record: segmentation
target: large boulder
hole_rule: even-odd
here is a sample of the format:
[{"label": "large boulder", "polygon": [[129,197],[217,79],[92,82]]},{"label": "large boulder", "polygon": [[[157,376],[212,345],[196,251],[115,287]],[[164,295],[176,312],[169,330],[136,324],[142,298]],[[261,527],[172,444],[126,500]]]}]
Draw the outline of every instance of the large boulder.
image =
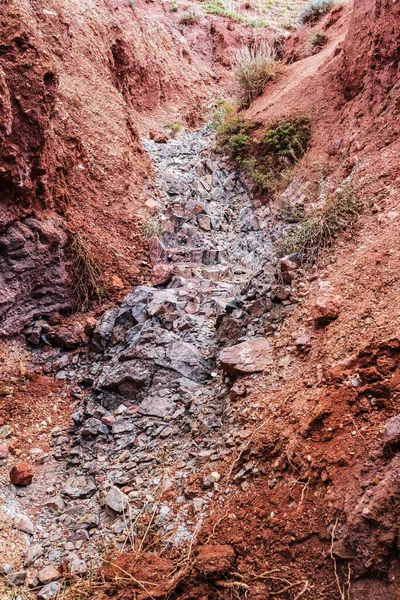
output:
[{"label": "large boulder", "polygon": [[222,368],[227,372],[233,375],[245,374],[259,372],[263,371],[271,366],[272,362],[272,350],[270,345],[266,339],[262,338],[254,338],[233,346],[224,349],[220,354],[220,363]]},{"label": "large boulder", "polygon": [[178,381],[182,377],[198,382],[203,382],[208,378],[211,370],[209,365],[197,347],[187,342],[183,342],[179,336],[174,333],[158,327],[154,327],[142,331],[129,346],[114,356],[110,363],[104,367],[95,384],[95,390],[100,391],[113,391],[128,399],[135,399],[139,392],[149,390],[154,383],[154,374],[167,373],[170,381]]}]

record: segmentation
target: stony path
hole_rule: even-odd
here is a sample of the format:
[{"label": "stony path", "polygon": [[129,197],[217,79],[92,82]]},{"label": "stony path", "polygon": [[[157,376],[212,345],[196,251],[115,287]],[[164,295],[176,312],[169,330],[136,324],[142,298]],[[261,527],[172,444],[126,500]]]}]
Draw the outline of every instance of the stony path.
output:
[{"label": "stony path", "polygon": [[[284,286],[271,287],[275,266],[273,244],[282,224],[274,224],[267,208],[253,202],[243,181],[212,150],[213,138],[206,128],[160,145],[148,139],[142,143],[154,162],[157,191],[153,217],[148,228],[155,287],[137,287],[118,306],[107,311],[95,327],[88,357],[81,355],[71,363],[66,359],[56,375],[80,396],[80,389],[90,390],[74,414],[70,431],[53,430],[51,441],[52,453],[42,459],[43,465],[31,486],[20,488],[8,485],[7,476],[2,476],[3,516],[5,522],[14,521],[14,529],[19,529],[17,514],[30,521],[14,546],[26,553],[22,565],[11,561],[18,552],[5,552],[0,567],[14,583],[38,586],[40,598],[49,598],[57,592],[57,568],[64,561],[73,573],[84,574],[97,565],[104,548],[143,545],[146,530],[157,534],[162,544],[177,546],[192,541],[220,483],[219,462],[232,462],[243,439],[230,409],[228,393],[233,379],[219,368],[217,359],[222,347],[273,331],[284,309],[292,310]],[[279,297],[280,304],[273,306],[274,294]]]}]

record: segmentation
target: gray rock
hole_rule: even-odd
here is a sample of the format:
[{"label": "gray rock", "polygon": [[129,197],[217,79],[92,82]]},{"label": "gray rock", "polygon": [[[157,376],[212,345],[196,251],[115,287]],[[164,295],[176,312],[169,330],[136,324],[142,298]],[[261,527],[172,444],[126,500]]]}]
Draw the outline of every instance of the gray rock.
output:
[{"label": "gray rock", "polygon": [[0,275],[2,294],[0,309],[0,335],[10,335],[19,333],[24,326],[31,322],[34,316],[40,314],[47,315],[61,310],[73,308],[74,304],[69,277],[65,265],[64,253],[67,242],[67,236],[64,223],[60,217],[54,216],[45,220],[40,220],[32,217],[16,220],[7,226],[3,226],[0,238],[1,255],[0,260]]},{"label": "gray rock", "polygon": [[14,585],[17,586],[22,586],[25,582],[27,576],[27,572],[25,571],[19,571],[17,572],[9,573],[7,576],[9,581]]},{"label": "gray rock", "polygon": [[58,581],[54,581],[46,585],[39,591],[37,596],[39,600],[49,600],[55,596],[56,596],[58,592],[61,588],[61,583],[57,582]]},{"label": "gray rock", "polygon": [[82,498],[88,498],[92,496],[96,493],[97,489],[96,485],[92,479],[88,479],[83,476],[72,476],[68,478],[66,483],[63,489],[63,493],[71,498],[75,499]]},{"label": "gray rock", "polygon": [[0,574],[3,575],[8,575],[12,572],[13,568],[13,565],[6,563],[1,563],[0,566]]},{"label": "gray rock", "polygon": [[114,434],[118,434],[130,432],[135,430],[135,426],[132,422],[127,419],[117,419],[113,425],[112,426],[112,433]]},{"label": "gray rock", "polygon": [[25,515],[21,514],[17,514],[15,517],[13,522],[14,528],[25,533],[32,535],[34,532],[34,527],[32,521]]},{"label": "gray rock", "polygon": [[44,507],[48,508],[51,511],[57,513],[62,513],[65,508],[65,504],[63,500],[60,496],[55,496],[51,498],[50,498],[44,503]]},{"label": "gray rock", "polygon": [[113,485],[109,490],[106,496],[105,501],[107,507],[111,508],[114,512],[118,513],[122,513],[126,511],[129,507],[129,500],[127,496],[118,488]]},{"label": "gray rock", "polygon": [[388,421],[381,432],[382,441],[386,445],[391,445],[400,444],[400,415],[397,415]]},{"label": "gray rock", "polygon": [[31,546],[30,546],[27,551],[25,557],[24,564],[24,568],[28,568],[32,566],[37,559],[42,556],[44,552],[44,547],[39,544],[35,544]]},{"label": "gray rock", "polygon": [[108,344],[111,338],[116,318],[119,312],[119,309],[115,307],[108,310],[104,314],[97,324],[93,333],[92,341],[90,347],[90,349],[96,352],[100,353],[104,351]]},{"label": "gray rock", "polygon": [[201,214],[197,216],[197,220],[200,227],[205,231],[210,231],[211,229],[211,220],[210,216],[203,214]]},{"label": "gray rock", "polygon": [[95,436],[100,434],[107,435],[109,432],[109,428],[105,425],[98,419],[94,418],[88,418],[84,423],[80,431],[82,436],[88,437]]},{"label": "gray rock", "polygon": [[139,414],[148,416],[152,416],[160,418],[163,418],[173,413],[175,406],[174,402],[169,398],[164,398],[150,397],[142,401],[142,402],[138,407]]},{"label": "gray rock", "polygon": [[87,573],[88,569],[87,563],[77,555],[74,555],[70,563],[70,570],[71,574],[76,575],[83,575]]},{"label": "gray rock", "polygon": [[131,308],[141,304],[147,304],[151,299],[154,295],[155,291],[154,288],[143,286],[137,287],[124,298],[121,304],[121,308],[129,307]]}]

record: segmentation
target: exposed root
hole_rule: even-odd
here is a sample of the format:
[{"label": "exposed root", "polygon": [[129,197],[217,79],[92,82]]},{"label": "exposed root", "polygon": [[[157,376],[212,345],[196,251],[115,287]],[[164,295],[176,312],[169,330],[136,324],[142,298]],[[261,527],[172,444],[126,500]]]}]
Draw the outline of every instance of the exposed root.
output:
[{"label": "exposed root", "polygon": [[303,596],[305,594],[309,587],[309,583],[307,579],[306,581],[303,588],[302,589],[294,598],[293,600],[297,600]]},{"label": "exposed root", "polygon": [[242,589],[248,591],[250,591],[250,586],[242,582],[238,581],[226,581],[216,580],[213,582],[217,587],[221,587],[227,589]]},{"label": "exposed root", "polygon": [[227,512],[215,522],[213,526],[212,532],[208,537],[205,543],[205,545],[209,544],[209,543],[214,536],[216,532],[216,529],[221,522],[227,517],[229,513]]},{"label": "exposed root", "polygon": [[[297,581],[288,585],[285,587],[275,592],[270,592],[269,596],[277,596],[282,594],[297,586],[302,585],[304,585],[302,592],[301,590],[301,595],[303,595],[307,589],[308,587],[308,581]],[[297,599],[298,598],[302,596],[297,595]]]},{"label": "exposed root", "polygon": [[331,539],[330,556],[333,562],[335,579],[336,583],[340,596],[340,600],[350,600],[351,582],[351,567],[348,563],[348,576],[346,582],[342,587],[338,574],[337,567],[337,561],[333,553],[333,547],[335,538],[335,534],[339,519],[337,517],[331,533]]}]

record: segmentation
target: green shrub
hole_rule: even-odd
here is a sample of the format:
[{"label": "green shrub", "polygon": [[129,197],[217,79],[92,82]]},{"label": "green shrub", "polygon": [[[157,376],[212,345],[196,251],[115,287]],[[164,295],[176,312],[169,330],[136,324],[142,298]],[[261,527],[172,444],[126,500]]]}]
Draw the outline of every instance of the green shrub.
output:
[{"label": "green shrub", "polygon": [[265,171],[259,166],[256,158],[254,157],[244,159],[238,158],[237,161],[246,173],[250,178],[257,186],[260,191],[274,191],[276,187],[275,184],[275,174],[271,171]]},{"label": "green shrub", "polygon": [[311,137],[310,118],[303,116],[298,117],[294,116],[282,121],[278,121],[270,125],[263,137],[262,142],[267,153],[273,155],[277,158],[286,158],[292,163],[297,162],[305,153]]},{"label": "green shrub", "polygon": [[210,14],[223,15],[225,14],[225,9],[223,5],[219,3],[206,3],[205,8],[206,12]]},{"label": "green shrub", "polygon": [[322,250],[332,245],[336,236],[341,232],[353,228],[365,205],[365,201],[357,192],[356,188],[350,183],[346,183],[341,189],[331,194],[326,201],[324,207],[316,210],[301,221],[300,225],[287,234],[280,243],[279,252],[281,256],[294,253],[299,253],[304,264],[309,265],[316,262]]},{"label": "green shrub", "polygon": [[227,9],[224,3],[220,0],[214,0],[213,2],[209,2],[205,4],[204,8],[207,13],[212,14],[221,15],[232,19],[238,21],[244,21],[244,17],[241,15],[231,11]]},{"label": "green shrub", "polygon": [[238,100],[242,108],[247,108],[254,99],[262,93],[268,83],[282,73],[283,69],[282,64],[274,58],[273,52],[269,46],[263,44],[252,48],[246,47],[239,50],[236,56],[236,65],[234,75],[238,88]]},{"label": "green shrub", "polygon": [[315,34],[310,37],[309,42],[312,48],[318,48],[323,46],[327,43],[328,39],[328,35],[323,32],[316,32]]},{"label": "green shrub", "polygon": [[305,116],[289,116],[283,120],[270,123],[264,131],[260,138],[256,139],[252,134],[258,125],[249,121],[244,120],[237,112],[232,112],[224,119],[220,119],[215,126],[217,141],[220,149],[231,156],[254,182],[261,191],[276,192],[288,183],[288,177],[294,165],[306,152],[311,138],[311,126],[309,118]]},{"label": "green shrub", "polygon": [[176,0],[173,0],[173,1],[171,9],[172,12],[178,12],[178,4]]},{"label": "green shrub", "polygon": [[250,122],[245,120],[241,117],[235,114],[232,114],[219,124],[216,128],[216,132],[218,144],[234,158],[241,156],[244,154],[247,155],[251,150],[252,138],[250,134],[255,125]]},{"label": "green shrub", "polygon": [[230,136],[228,144],[230,149],[237,154],[242,152],[250,145],[251,141],[251,137],[244,133],[239,132]]},{"label": "green shrub", "polygon": [[308,23],[312,23],[319,19],[323,15],[329,12],[333,7],[336,3],[336,0],[311,0],[302,10],[299,15],[299,19],[300,23],[304,24]]}]

